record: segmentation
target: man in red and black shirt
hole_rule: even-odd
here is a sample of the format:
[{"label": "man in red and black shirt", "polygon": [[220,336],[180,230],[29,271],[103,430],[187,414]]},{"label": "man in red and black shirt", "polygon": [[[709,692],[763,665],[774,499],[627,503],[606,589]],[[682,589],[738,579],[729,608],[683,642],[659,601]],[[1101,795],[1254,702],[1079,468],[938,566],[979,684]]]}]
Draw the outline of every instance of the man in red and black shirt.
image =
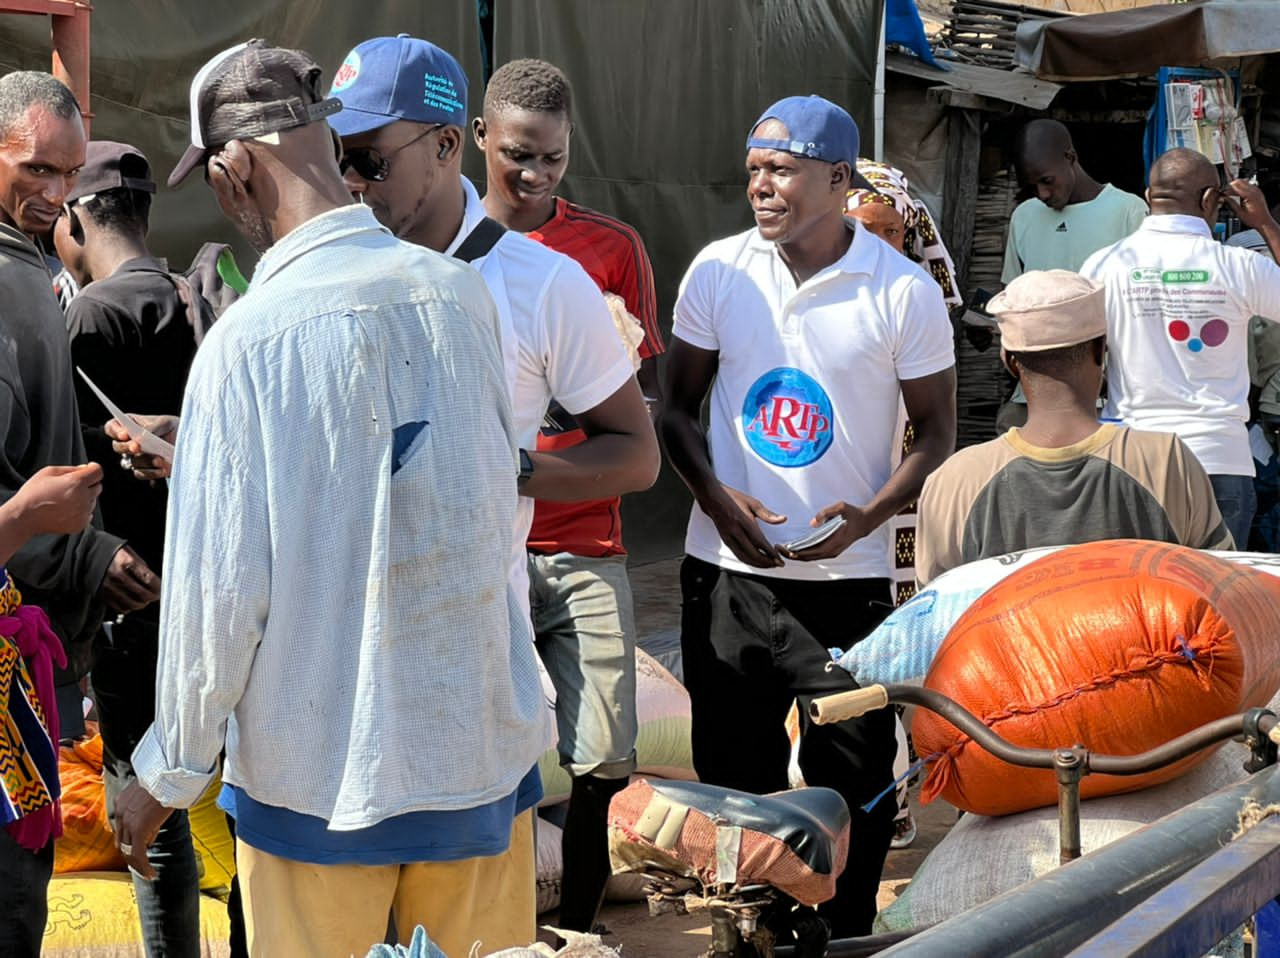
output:
[{"label": "man in red and black shirt", "polygon": [[[585,932],[593,926],[609,872],[606,825],[609,798],[624,786],[635,767],[635,626],[621,530],[619,498],[571,503],[538,501],[528,542],[532,616],[539,652],[556,688],[560,759],[574,779],[563,841],[564,872],[559,926]],[[661,399],[655,359],[664,349],[659,332],[651,264],[638,233],[625,223],[554,195],[568,165],[571,124],[571,88],[561,70],[541,60],[525,59],[508,63],[495,72],[486,90],[482,117],[472,124],[476,141],[486,158],[488,192],[483,201],[489,217],[578,261],[600,288],[638,367],[637,377],[653,416]],[[568,413],[552,403],[536,448],[549,454],[582,441],[585,436]]]}]

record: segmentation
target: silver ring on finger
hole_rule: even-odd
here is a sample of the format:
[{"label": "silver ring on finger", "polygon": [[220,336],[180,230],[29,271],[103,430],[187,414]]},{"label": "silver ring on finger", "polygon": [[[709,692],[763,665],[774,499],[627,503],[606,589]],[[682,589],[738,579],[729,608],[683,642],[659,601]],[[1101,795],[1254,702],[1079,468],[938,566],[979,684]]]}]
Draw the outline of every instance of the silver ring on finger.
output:
[{"label": "silver ring on finger", "polygon": [[126,843],[120,843],[119,848],[122,854],[127,857],[131,856],[133,852],[132,844]]},{"label": "silver ring on finger", "polygon": [[131,455],[125,454],[120,458],[120,466],[123,470],[131,472],[134,470],[134,463]]}]

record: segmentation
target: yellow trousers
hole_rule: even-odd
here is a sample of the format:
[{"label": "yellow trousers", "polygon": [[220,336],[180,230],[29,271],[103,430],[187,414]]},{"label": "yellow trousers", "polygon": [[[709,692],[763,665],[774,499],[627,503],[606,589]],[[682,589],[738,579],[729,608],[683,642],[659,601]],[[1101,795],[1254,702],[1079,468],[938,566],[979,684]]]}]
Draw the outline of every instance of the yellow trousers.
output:
[{"label": "yellow trousers", "polygon": [[449,958],[466,958],[478,941],[481,955],[534,942],[536,889],[533,810],[516,818],[508,851],[493,857],[384,866],[307,864],[277,857],[236,841],[236,853],[250,954],[257,958],[364,958],[372,946],[385,940],[389,916],[393,913],[399,938],[406,944],[419,923]]}]

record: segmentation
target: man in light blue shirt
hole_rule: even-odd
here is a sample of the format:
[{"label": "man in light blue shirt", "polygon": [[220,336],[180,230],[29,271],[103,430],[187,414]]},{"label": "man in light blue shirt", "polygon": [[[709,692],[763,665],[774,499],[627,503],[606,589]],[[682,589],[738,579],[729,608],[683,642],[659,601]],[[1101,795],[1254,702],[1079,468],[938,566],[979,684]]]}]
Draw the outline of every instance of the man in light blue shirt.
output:
[{"label": "man in light blue shirt", "polygon": [[201,165],[225,213],[263,253],[248,293],[227,311],[206,339],[191,370],[172,476],[155,724],[132,756],[140,783],[121,796],[118,839],[130,865],[147,878],[145,847],[171,808],[190,806],[208,786],[225,738],[224,803],[237,818],[237,853],[252,954],[361,955],[383,937],[392,906],[404,941],[417,923],[449,954],[466,954],[478,939],[486,952],[531,941],[535,931],[531,809],[542,793],[534,765],[546,739],[546,717],[527,620],[506,576],[516,504],[517,458],[494,305],[474,270],[397,240],[349,197],[338,172],[332,134],[323,120],[339,107],[320,95],[319,68],[304,54],[250,42],[216,56],[192,82],[192,146],[170,178],[170,186]]},{"label": "man in light blue shirt", "polygon": [[[577,261],[487,217],[480,194],[460,170],[467,129],[467,80],[457,59],[429,41],[404,35],[368,39],[351,50],[335,75],[330,93],[341,98],[344,109],[330,121],[344,144],[342,167],[347,185],[399,238],[473,263],[498,305],[516,435],[524,462],[511,577],[518,589],[529,590],[538,646],[554,692],[560,761],[574,779],[563,835],[564,869],[559,923],[564,930],[587,931],[593,926],[609,874],[607,821],[610,799],[625,787],[636,766],[637,713],[634,641],[625,589],[625,569],[590,569],[557,559],[533,558],[524,549],[534,518],[534,501],[580,503],[646,489],[656,478],[661,456],[634,369],[599,287]],[[578,423],[586,439],[553,451],[538,449],[538,437],[547,420]]]}]

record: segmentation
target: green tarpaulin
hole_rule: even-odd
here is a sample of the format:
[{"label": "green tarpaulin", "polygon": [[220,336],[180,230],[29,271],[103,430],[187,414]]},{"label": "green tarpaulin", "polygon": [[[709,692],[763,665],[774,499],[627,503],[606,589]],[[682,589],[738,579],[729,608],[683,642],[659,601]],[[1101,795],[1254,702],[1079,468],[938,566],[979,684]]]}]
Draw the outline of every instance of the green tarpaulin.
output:
[{"label": "green tarpaulin", "polygon": [[[746,228],[751,222],[744,194],[743,145],[749,125],[767,104],[787,94],[820,93],[848,107],[863,130],[864,154],[871,154],[872,91],[881,0],[498,0],[493,4],[495,64],[520,56],[540,56],[564,68],[575,88],[575,131],[563,195],[631,222],[645,238],[654,266],[664,331],[668,331],[676,287],[692,255],[710,240]],[[477,114],[482,97],[480,29],[474,0],[380,0],[359,4],[341,0],[228,0],[206,5],[180,0],[112,0],[95,6],[92,23],[92,104],[94,137],[127,141],[144,150],[163,179],[188,143],[188,83],[200,65],[214,53],[254,36],[310,51],[331,75],[351,46],[370,37],[405,32],[434,41],[461,59],[471,81],[470,113]],[[153,250],[182,266],[205,240],[238,241],[198,176],[173,192],[162,190],[153,208]],[[637,559],[676,555],[681,549],[689,502],[678,480],[666,470],[653,490],[626,500],[626,541]],[[0,16],[0,69],[49,69],[49,22],[46,17]],[[483,190],[480,157],[471,146],[464,167]],[[238,245],[247,274],[253,258]]]}]

